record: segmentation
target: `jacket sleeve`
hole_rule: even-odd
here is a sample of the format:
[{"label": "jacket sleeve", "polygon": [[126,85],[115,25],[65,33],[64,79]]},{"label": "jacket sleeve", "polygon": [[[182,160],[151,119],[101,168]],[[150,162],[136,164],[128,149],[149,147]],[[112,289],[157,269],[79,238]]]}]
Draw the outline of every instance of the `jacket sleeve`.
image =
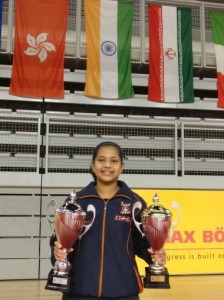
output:
[{"label": "jacket sleeve", "polygon": [[52,266],[53,265],[54,265],[56,260],[54,256],[54,243],[57,239],[55,234],[52,234],[51,238],[50,236],[50,242],[49,242],[51,254],[50,258]]},{"label": "jacket sleeve", "polygon": [[[149,265],[152,264],[152,259],[151,255],[148,251],[149,248],[151,248],[151,244],[150,243],[145,236],[143,238],[142,235],[134,223],[133,222],[132,233],[134,249],[134,252],[137,256],[146,261]],[[135,218],[137,222],[141,222],[141,214],[142,210],[146,208],[146,204],[144,200],[140,198],[139,200],[140,200],[142,204],[142,208],[135,216]]]}]

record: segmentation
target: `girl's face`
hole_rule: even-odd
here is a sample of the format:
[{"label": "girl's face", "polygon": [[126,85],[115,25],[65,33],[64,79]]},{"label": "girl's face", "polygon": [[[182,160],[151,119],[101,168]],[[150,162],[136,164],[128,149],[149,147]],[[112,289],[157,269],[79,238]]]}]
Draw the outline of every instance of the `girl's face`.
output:
[{"label": "girl's face", "polygon": [[94,172],[97,179],[97,183],[101,182],[106,183],[112,183],[117,180],[123,169],[123,164],[121,161],[118,150],[113,146],[104,146],[99,149],[95,159],[92,163],[92,171]]}]

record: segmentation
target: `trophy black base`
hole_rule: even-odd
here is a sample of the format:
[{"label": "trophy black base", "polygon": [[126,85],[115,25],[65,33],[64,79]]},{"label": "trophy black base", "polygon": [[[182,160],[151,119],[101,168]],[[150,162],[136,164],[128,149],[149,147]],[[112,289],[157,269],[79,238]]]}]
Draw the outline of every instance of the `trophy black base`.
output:
[{"label": "trophy black base", "polygon": [[48,277],[47,283],[45,287],[45,289],[50,290],[56,291],[60,291],[63,293],[68,293],[70,290],[70,282],[71,280],[69,276],[67,275],[60,275],[54,274],[54,269],[52,269],[49,274]]},{"label": "trophy black base", "polygon": [[143,284],[145,288],[158,288],[169,289],[170,287],[169,278],[169,274],[167,268],[164,268],[164,269],[161,273],[157,274],[149,267],[145,267],[146,275],[143,280]]}]

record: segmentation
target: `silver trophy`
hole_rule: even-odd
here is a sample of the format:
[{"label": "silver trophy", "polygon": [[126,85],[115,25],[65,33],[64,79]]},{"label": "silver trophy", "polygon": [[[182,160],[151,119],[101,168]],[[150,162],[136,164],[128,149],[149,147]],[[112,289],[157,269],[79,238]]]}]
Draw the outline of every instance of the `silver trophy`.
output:
[{"label": "silver trophy", "polygon": [[[92,218],[87,217],[87,214],[83,211],[81,207],[76,201],[76,194],[72,193],[70,196],[70,200],[65,202],[64,205],[56,209],[55,214],[53,220],[49,215],[47,218],[49,224],[53,232],[55,232],[57,239],[66,253],[69,251],[76,240],[81,238],[88,231],[92,225],[94,221],[96,212],[95,211],[95,207],[92,205],[88,205],[87,212],[92,212]],[[70,276],[69,274],[72,266],[71,265],[67,258],[63,261],[56,261],[53,268],[50,272],[48,276],[48,280],[45,288],[51,290],[57,290],[63,292],[69,292],[70,282]],[[47,211],[51,206],[56,207],[56,200],[51,200],[48,205]]]},{"label": "silver trophy", "polygon": [[[179,222],[180,214],[180,210],[178,204],[175,202],[172,203],[172,208],[178,208],[178,220],[172,223],[172,215],[171,211],[165,208],[159,204],[159,198],[156,193],[153,198],[153,204],[148,207],[148,208],[143,210],[141,214],[141,222],[137,222],[135,218],[135,211],[137,208],[141,210],[142,206],[140,202],[136,202],[133,207],[133,219],[137,228],[141,233],[143,237],[145,236],[151,245],[154,252],[158,251],[162,249],[169,235],[172,233]],[[144,287],[149,288],[170,288],[169,279],[169,274],[167,268],[162,265],[160,265],[156,262],[155,262],[146,268],[146,275],[144,279]],[[142,232],[141,225],[143,229]]]}]

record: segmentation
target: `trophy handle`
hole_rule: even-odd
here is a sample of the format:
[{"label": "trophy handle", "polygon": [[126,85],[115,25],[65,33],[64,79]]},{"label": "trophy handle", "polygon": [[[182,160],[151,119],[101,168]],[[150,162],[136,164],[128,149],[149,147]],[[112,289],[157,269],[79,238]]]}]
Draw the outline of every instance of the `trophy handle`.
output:
[{"label": "trophy handle", "polygon": [[[55,230],[53,225],[54,223],[54,219],[52,218],[48,215],[46,215],[47,220],[50,227],[53,233],[54,233],[54,229]],[[50,207],[55,207],[57,203],[56,200],[52,199],[53,200],[50,200],[47,206],[47,214]]]},{"label": "trophy handle", "polygon": [[177,219],[176,221],[172,222],[172,228],[169,235],[171,236],[172,235],[180,220],[181,212],[179,204],[176,202],[172,202],[171,206],[173,209],[177,209],[178,214]]},{"label": "trophy handle", "polygon": [[138,222],[135,218],[135,211],[137,207],[140,211],[142,209],[142,205],[140,201],[138,201],[134,203],[132,210],[132,214],[133,220],[136,226],[140,233],[141,233],[142,237],[146,236],[145,235],[142,231],[140,227],[142,223],[143,222]]},{"label": "trophy handle", "polygon": [[82,235],[81,233],[79,237],[80,240],[82,236],[87,233],[88,229],[89,230],[93,223],[95,219],[96,214],[96,210],[94,206],[91,204],[89,206],[88,204],[87,210],[88,212],[92,212],[93,213],[93,217],[91,223],[83,226],[83,228],[85,228],[83,232],[82,231]]}]

